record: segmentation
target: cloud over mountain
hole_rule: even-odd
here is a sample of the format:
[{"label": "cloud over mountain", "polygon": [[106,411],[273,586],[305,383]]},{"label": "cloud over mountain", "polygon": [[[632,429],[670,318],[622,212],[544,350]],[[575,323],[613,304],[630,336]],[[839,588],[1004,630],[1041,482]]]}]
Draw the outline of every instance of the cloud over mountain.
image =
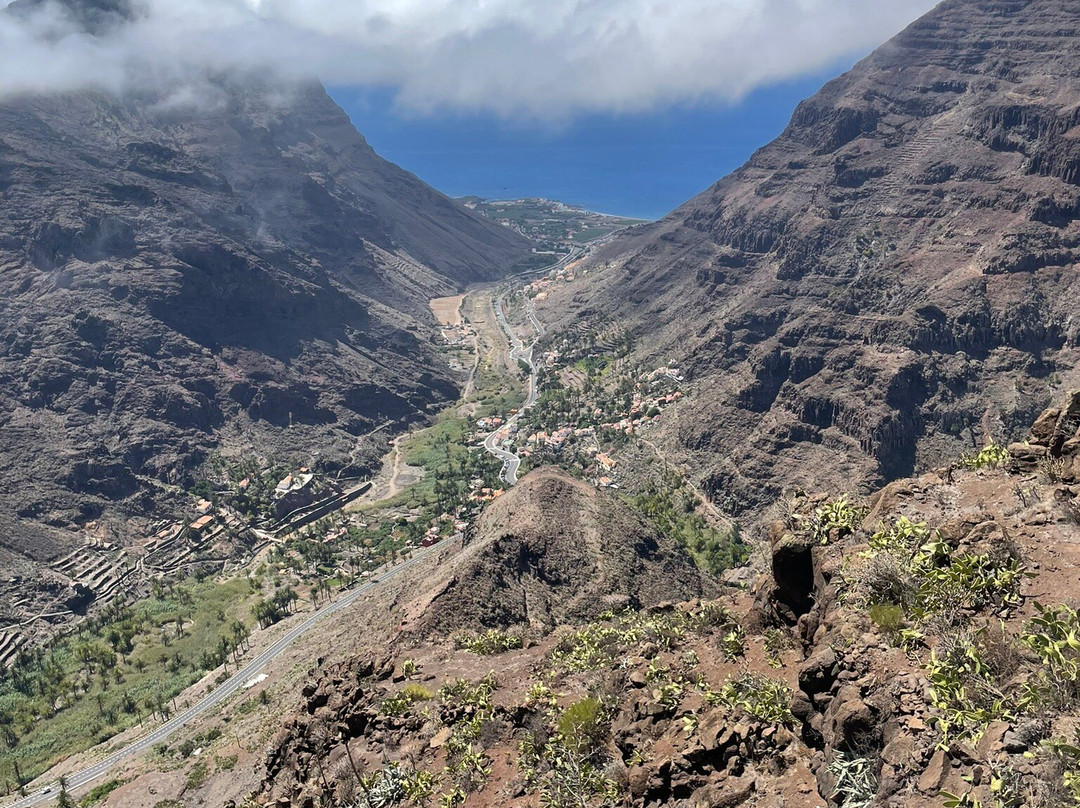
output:
[{"label": "cloud over mountain", "polygon": [[[644,0],[235,0],[18,0],[23,12],[4,15],[0,23],[0,93],[73,89],[91,84],[130,90],[147,81],[175,80],[214,70],[244,68],[293,75],[317,74],[329,84],[382,84],[397,89],[402,106],[417,110],[491,111],[504,116],[562,118],[583,112],[629,112],[700,100],[735,99],[761,85],[806,73],[881,42],[935,4],[930,0]],[[94,34],[70,20],[72,6],[93,10]]]}]

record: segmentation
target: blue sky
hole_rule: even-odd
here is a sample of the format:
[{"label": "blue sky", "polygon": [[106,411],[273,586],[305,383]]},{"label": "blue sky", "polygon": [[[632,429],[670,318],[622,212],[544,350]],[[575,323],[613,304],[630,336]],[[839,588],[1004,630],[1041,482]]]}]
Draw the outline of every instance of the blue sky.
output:
[{"label": "blue sky", "polygon": [[337,88],[330,92],[377,151],[450,196],[476,195],[500,199],[541,196],[625,216],[657,219],[745,162],[754,151],[777,136],[786,125],[797,103],[815,93],[826,81],[850,67],[853,58],[804,77],[753,90],[742,102],[688,105],[636,114],[597,113],[580,116],[573,123],[516,125],[494,114],[412,113],[398,109],[391,91]]}]

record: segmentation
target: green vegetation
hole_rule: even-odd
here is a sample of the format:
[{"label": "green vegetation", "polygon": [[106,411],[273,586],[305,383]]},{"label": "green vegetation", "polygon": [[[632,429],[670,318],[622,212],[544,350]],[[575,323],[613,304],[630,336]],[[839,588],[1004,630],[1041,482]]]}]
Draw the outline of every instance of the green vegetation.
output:
[{"label": "green vegetation", "polygon": [[557,731],[564,746],[572,752],[591,754],[600,748],[606,731],[605,717],[602,703],[597,698],[590,696],[573,703],[564,710],[557,723]]},{"label": "green vegetation", "polygon": [[682,644],[688,632],[700,634],[741,632],[731,615],[718,604],[705,603],[694,613],[672,612],[647,613],[631,611],[605,615],[598,621],[584,625],[566,636],[552,649],[550,657],[553,666],[556,670],[567,673],[579,673],[607,667],[634,647],[647,643],[652,644],[663,650],[673,650]]},{"label": "green vegetation", "polygon": [[662,534],[686,548],[699,568],[713,576],[744,563],[750,550],[743,542],[736,525],[725,531],[712,527],[697,511],[697,497],[677,479],[668,474],[663,482],[633,499],[632,504],[645,515]]},{"label": "green vegetation", "polygon": [[789,636],[782,629],[775,627],[770,627],[765,630],[763,641],[764,648],[767,660],[770,667],[777,668],[782,668],[784,664],[780,654],[785,648],[790,647],[791,643]]},{"label": "green vegetation", "polygon": [[546,720],[527,733],[519,743],[517,764],[524,778],[527,788],[539,790],[541,805],[556,808],[575,808],[585,805],[612,806],[620,797],[618,785],[605,773],[606,752],[604,742],[608,732],[611,706],[599,695],[588,695],[570,704],[560,713],[554,707],[554,702],[540,702],[547,705]]},{"label": "green vegetation", "polygon": [[1080,701],[1080,613],[1070,607],[1048,608],[1036,602],[1037,616],[1031,620],[1021,640],[1022,644],[1037,655],[1042,665],[1035,678],[1026,682],[1020,703],[1024,708],[1047,704],[1063,709]]},{"label": "green vegetation", "polygon": [[745,652],[745,632],[741,626],[735,625],[722,636],[720,642],[720,646],[725,658],[729,661],[734,661],[743,656]]},{"label": "green vegetation", "polygon": [[943,714],[937,725],[943,736],[942,745],[947,744],[955,736],[966,737],[970,735],[978,736],[986,725],[992,720],[1012,718],[1013,714],[1007,696],[995,686],[993,673],[974,643],[961,640],[947,644],[941,656],[932,650],[927,667],[927,675],[931,685],[931,701]]},{"label": "green vegetation", "polygon": [[1007,464],[1011,459],[1009,452],[1004,447],[991,443],[977,453],[961,458],[959,464],[963,467],[975,470],[987,468],[999,468]]},{"label": "green vegetation", "polygon": [[112,778],[96,786],[92,789],[80,800],[79,804],[80,808],[89,808],[101,802],[113,792],[124,784],[123,780]]},{"label": "green vegetation", "polygon": [[1049,792],[1046,796],[1045,804],[1052,806],[1080,806],[1080,729],[1076,729],[1074,741],[1070,743],[1060,739],[1052,739],[1044,742],[1042,752],[1044,757],[1049,758],[1060,773],[1060,781],[1049,783]]},{"label": "green vegetation", "polygon": [[898,604],[886,602],[873,603],[869,610],[869,617],[878,629],[887,637],[894,640],[899,638],[901,630],[906,626],[906,616],[903,608]]},{"label": "green vegetation", "polygon": [[476,439],[471,423],[451,411],[446,413],[431,427],[414,434],[402,444],[407,464],[424,468],[426,473],[423,479],[393,500],[391,504],[400,504],[410,507],[428,508],[436,512],[447,512],[464,501],[468,493],[468,482],[475,478],[482,479],[484,487],[501,488],[499,477],[502,464],[488,453],[469,448]]},{"label": "green vegetation", "polygon": [[844,538],[854,532],[867,512],[864,507],[854,505],[844,496],[817,506],[809,517],[796,516],[797,521],[802,523],[801,527],[818,543],[824,544]]},{"label": "green vegetation", "polygon": [[481,634],[466,633],[455,637],[454,642],[456,648],[466,650],[478,655],[493,655],[523,648],[523,639],[520,634],[495,629],[491,629]]},{"label": "green vegetation", "polygon": [[380,706],[380,712],[386,715],[395,716],[403,715],[415,704],[431,700],[435,696],[431,691],[419,684],[412,683],[407,685],[398,693],[385,699]]},{"label": "green vegetation", "polygon": [[767,722],[793,726],[795,722],[789,707],[793,693],[791,689],[781,681],[759,674],[747,672],[727,681],[718,692],[706,691],[706,700],[713,704],[722,704],[734,709],[739,709],[756,718]]},{"label": "green vegetation", "polygon": [[916,524],[902,517],[890,527],[881,527],[870,539],[870,550],[863,554],[860,565],[846,572],[845,597],[871,608],[876,605],[889,604],[900,607],[916,622],[945,611],[976,610],[991,606],[1002,609],[1018,606],[1020,584],[1027,573],[1021,561],[1006,548],[981,554],[957,553],[936,533],[923,524]]},{"label": "green vegetation", "polygon": [[27,782],[58,761],[138,723],[167,717],[175,709],[174,698],[214,667],[229,665],[245,646],[249,628],[243,622],[252,590],[247,578],[222,583],[192,579],[178,585],[156,585],[152,596],[131,607],[107,609],[100,618],[84,621],[78,633],[58,640],[47,648],[21,654],[11,669],[0,676],[0,777],[16,783]]}]

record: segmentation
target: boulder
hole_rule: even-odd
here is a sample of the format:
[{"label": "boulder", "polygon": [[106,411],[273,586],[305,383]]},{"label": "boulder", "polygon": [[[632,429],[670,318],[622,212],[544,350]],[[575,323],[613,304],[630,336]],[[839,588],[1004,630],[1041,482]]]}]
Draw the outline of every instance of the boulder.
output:
[{"label": "boulder", "polygon": [[743,777],[727,779],[720,783],[709,785],[694,792],[690,799],[690,808],[733,808],[744,803],[755,793],[757,783],[754,777],[748,775]]},{"label": "boulder", "polygon": [[1045,447],[1049,445],[1061,414],[1060,408],[1049,408],[1039,416],[1031,427],[1029,443]]},{"label": "boulder", "polygon": [[1040,465],[1051,453],[1046,445],[1014,443],[1008,446],[1008,450],[1011,457],[1011,470],[1023,473],[1031,473],[1037,471]]},{"label": "boulder", "polygon": [[835,681],[840,668],[838,657],[831,647],[827,646],[817,651],[803,663],[798,672],[798,680],[800,689],[808,695],[812,696],[829,691]]}]

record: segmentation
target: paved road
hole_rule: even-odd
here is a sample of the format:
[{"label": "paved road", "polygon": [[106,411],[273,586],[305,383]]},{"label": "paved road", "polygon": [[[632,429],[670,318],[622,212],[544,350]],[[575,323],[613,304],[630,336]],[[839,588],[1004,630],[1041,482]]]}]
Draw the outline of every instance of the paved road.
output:
[{"label": "paved road", "polygon": [[536,319],[531,308],[531,300],[527,305],[530,320],[538,333],[531,344],[527,346],[520,340],[507,323],[503,308],[503,303],[510,290],[506,290],[495,299],[494,306],[496,317],[510,344],[510,358],[512,362],[523,361],[530,369],[527,398],[516,414],[510,417],[502,427],[486,436],[484,446],[487,451],[503,462],[503,467],[500,476],[504,483],[509,486],[516,485],[521,459],[517,454],[500,447],[500,434],[517,424],[524,413],[534,405],[538,396],[538,373],[533,361],[533,351],[537,341],[543,332],[542,327]]},{"label": "paved road", "polygon": [[[164,741],[191,721],[219,705],[264,669],[266,665],[280,655],[295,641],[319,623],[351,606],[358,598],[374,589],[387,579],[401,573],[437,548],[433,547],[419,552],[411,558],[382,573],[377,581],[370,582],[350,591],[296,625],[220,686],[198,702],[128,745],[86,768],[67,777],[67,790],[74,791],[104,776],[127,757],[143,752]],[[49,791],[40,790],[15,802],[7,804],[4,808],[23,808],[37,805],[56,799],[59,788],[58,781],[48,786]]]},{"label": "paved road", "polygon": [[[545,333],[545,329],[536,316],[533,301],[526,297],[525,308],[527,318],[536,333],[532,343],[526,346],[511,329],[505,317],[503,305],[506,298],[514,288],[514,283],[495,298],[494,307],[497,320],[508,340],[511,349],[510,358],[512,362],[522,361],[530,368],[530,374],[527,398],[520,409],[498,430],[487,435],[484,442],[484,449],[504,463],[500,476],[507,486],[515,486],[521,462],[520,456],[501,447],[499,435],[517,423],[525,411],[533,407],[538,397],[537,370],[533,361],[533,351],[537,342]],[[585,254],[587,249],[580,246],[552,265],[520,273],[511,277],[519,280],[556,271]]]}]

